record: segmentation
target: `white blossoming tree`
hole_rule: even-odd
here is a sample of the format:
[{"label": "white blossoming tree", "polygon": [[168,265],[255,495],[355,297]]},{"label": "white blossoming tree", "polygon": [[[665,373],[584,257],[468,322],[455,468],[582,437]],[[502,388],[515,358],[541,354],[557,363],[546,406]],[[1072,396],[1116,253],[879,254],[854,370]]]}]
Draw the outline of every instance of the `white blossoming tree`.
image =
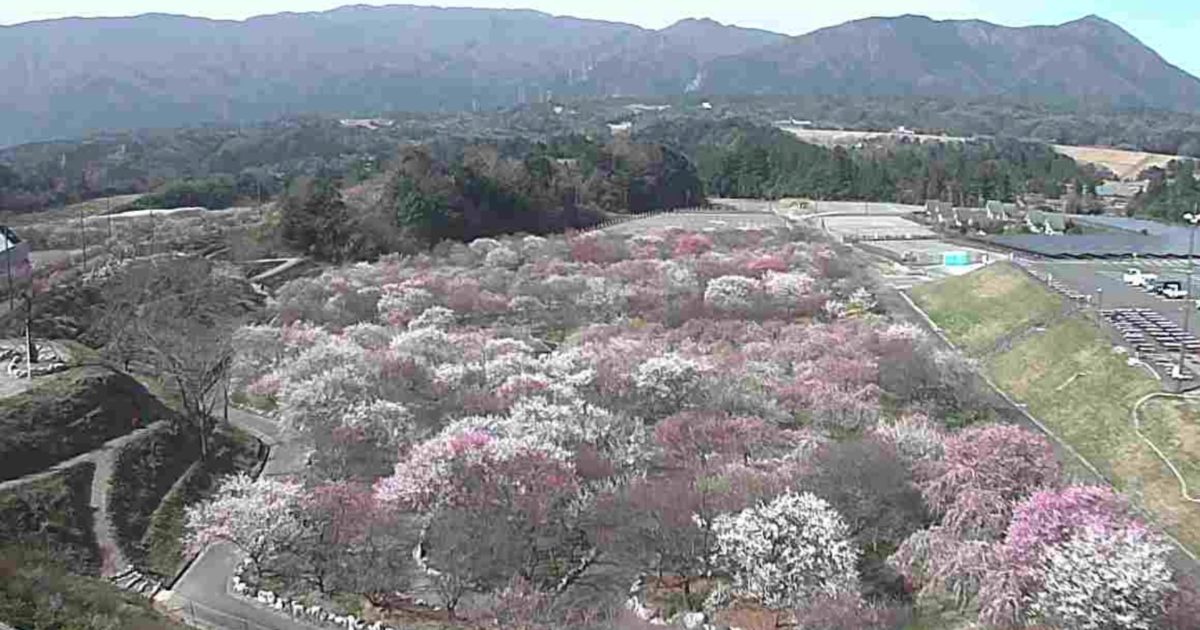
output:
[{"label": "white blossoming tree", "polygon": [[762,293],[758,281],[742,276],[722,276],[709,282],[704,293],[704,301],[706,305],[718,311],[730,313],[746,313],[754,308]]},{"label": "white blossoming tree", "polygon": [[1029,617],[1068,630],[1106,630],[1111,629],[1150,630],[1163,611],[1166,598],[1173,589],[1172,574],[1168,561],[1170,549],[1143,528],[1136,527],[1119,530],[1095,528],[1085,530],[1070,539],[1047,549],[1041,567],[1042,587],[1032,595],[1029,607]]},{"label": "white blossoming tree", "polygon": [[703,375],[703,366],[695,361],[673,353],[649,359],[639,365],[634,376],[634,382],[638,391],[645,399],[649,412],[653,414],[669,414],[679,410],[698,395]]},{"label": "white blossoming tree", "polygon": [[489,251],[485,257],[485,264],[490,267],[512,269],[517,267],[520,263],[520,257],[518,253],[507,247],[499,247]]},{"label": "white blossoming tree", "polygon": [[305,530],[300,515],[300,502],[303,487],[298,483],[273,479],[255,480],[244,474],[225,478],[213,499],[188,508],[186,512],[186,547],[195,553],[215,542],[229,542],[236,546],[259,568],[285,550],[302,536]]},{"label": "white blossoming tree", "polygon": [[739,512],[715,517],[712,528],[716,536],[716,560],[733,576],[735,589],[772,607],[797,606],[816,596],[856,593],[858,586],[856,569],[857,551],[849,538],[848,528],[840,515],[823,500],[809,493],[787,493],[769,502]]}]

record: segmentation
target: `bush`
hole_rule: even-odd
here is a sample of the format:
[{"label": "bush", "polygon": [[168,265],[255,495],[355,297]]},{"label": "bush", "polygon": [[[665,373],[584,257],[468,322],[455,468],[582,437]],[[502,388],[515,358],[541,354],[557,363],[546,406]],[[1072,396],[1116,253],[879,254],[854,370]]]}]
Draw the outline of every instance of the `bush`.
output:
[{"label": "bush", "polygon": [[65,630],[184,630],[186,626],[176,624],[152,609],[150,603],[140,596],[122,591],[106,581],[68,574],[68,568],[57,559],[39,550],[24,546],[10,546],[0,549],[0,619],[19,628]]}]

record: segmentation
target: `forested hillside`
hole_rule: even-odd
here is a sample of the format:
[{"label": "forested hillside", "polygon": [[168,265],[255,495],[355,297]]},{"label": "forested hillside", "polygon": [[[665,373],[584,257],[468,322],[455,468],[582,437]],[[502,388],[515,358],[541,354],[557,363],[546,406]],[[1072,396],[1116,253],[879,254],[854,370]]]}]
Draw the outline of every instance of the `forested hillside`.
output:
[{"label": "forested hillside", "polygon": [[441,239],[468,240],[484,236],[519,232],[543,234],[596,224],[612,213],[636,213],[704,204],[703,186],[693,166],[684,156],[662,145],[619,138],[603,144],[581,136],[566,136],[546,142],[483,143],[461,146],[456,143],[433,143],[403,149],[386,172],[365,185],[380,190],[351,207],[338,189],[339,183],[332,174],[298,178],[282,200],[283,238],[314,256],[331,260],[364,259]]},{"label": "forested hillside", "polygon": [[937,144],[903,144],[893,147],[868,147],[860,150],[830,149],[807,144],[782,131],[741,120],[707,122],[691,120],[665,123],[649,128],[639,137],[678,148],[693,157],[707,193],[714,196],[775,198],[793,196],[823,199],[859,199],[922,203],[927,199],[944,199],[963,204],[980,204],[989,199],[1012,201],[1018,193],[1038,193],[1057,198],[1070,185],[1092,186],[1100,175],[1091,166],[1082,166],[1044,145],[1008,140]]}]

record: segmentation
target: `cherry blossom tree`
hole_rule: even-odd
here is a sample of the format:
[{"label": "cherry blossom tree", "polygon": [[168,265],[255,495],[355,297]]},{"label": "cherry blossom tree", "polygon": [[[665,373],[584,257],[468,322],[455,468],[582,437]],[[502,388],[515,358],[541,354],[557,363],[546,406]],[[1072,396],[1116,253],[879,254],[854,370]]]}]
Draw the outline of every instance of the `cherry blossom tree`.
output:
[{"label": "cherry blossom tree", "polygon": [[716,539],[716,557],[732,576],[737,590],[759,599],[767,606],[796,606],[818,596],[833,596],[857,592],[858,581],[855,567],[858,553],[850,541],[847,527],[839,514],[824,501],[808,493],[798,494],[786,493],[771,501],[736,513],[718,516],[713,523]]},{"label": "cherry blossom tree", "polygon": [[264,478],[255,480],[243,473],[223,480],[213,498],[187,509],[185,546],[192,552],[198,552],[212,543],[229,542],[238,547],[260,570],[305,534],[304,523],[300,515],[300,501],[303,494],[302,486],[295,482]]},{"label": "cherry blossom tree", "polygon": [[934,512],[940,515],[943,525],[968,537],[995,538],[1001,535],[1007,527],[1015,504],[1037,491],[1058,483],[1059,467],[1050,443],[1041,436],[1012,425],[987,425],[965,429],[945,440],[943,457],[927,462],[921,468],[919,485],[926,502]]},{"label": "cherry blossom tree", "polygon": [[1173,589],[1172,574],[1168,559],[1170,548],[1144,529],[1139,527],[1113,531],[1102,528],[1086,528],[1070,539],[1047,548],[1040,566],[1041,580],[1040,588],[1032,593],[1029,604],[1029,615],[1031,619],[1069,630],[1102,630],[1113,628],[1148,630],[1158,627],[1157,622],[1165,610],[1165,602]]},{"label": "cherry blossom tree", "polygon": [[761,296],[761,289],[758,282],[753,279],[741,276],[728,275],[716,278],[708,283],[704,293],[704,303],[717,312],[732,314],[748,314],[758,306],[758,302]]}]

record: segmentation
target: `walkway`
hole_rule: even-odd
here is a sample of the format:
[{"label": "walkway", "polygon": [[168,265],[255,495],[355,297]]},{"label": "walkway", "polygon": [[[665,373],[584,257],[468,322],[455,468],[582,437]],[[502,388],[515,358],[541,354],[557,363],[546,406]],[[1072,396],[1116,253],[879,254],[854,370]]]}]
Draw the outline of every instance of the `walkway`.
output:
[{"label": "walkway", "polygon": [[1188,484],[1184,477],[1174,463],[1161,451],[1159,447],[1142,432],[1139,411],[1142,406],[1152,400],[1159,398],[1188,401],[1197,401],[1198,397],[1194,395],[1184,395],[1159,392],[1155,392],[1145,396],[1135,403],[1131,412],[1133,427],[1140,439],[1150,448],[1172,473],[1180,485],[1181,498],[1190,503],[1200,503],[1200,498],[1192,496],[1189,490]]},{"label": "walkway", "polygon": [[59,463],[48,469],[19,478],[0,483],[0,492],[11,490],[23,485],[48,478],[74,466],[87,462],[92,462],[95,466],[91,489],[90,506],[94,513],[94,534],[103,559],[102,576],[110,577],[128,569],[129,564],[122,554],[116,538],[108,511],[108,501],[115,458],[123,447],[167,425],[168,421],[163,420],[109,441],[96,449]]},{"label": "walkway", "polygon": [[[176,612],[192,625],[227,630],[313,630],[317,626],[287,617],[282,613],[261,607],[231,594],[229,590],[231,579],[241,557],[236,547],[230,544],[218,544],[210,546],[202,552],[169,591],[161,593],[159,599],[168,609]],[[302,444],[292,439],[274,421],[240,409],[229,407],[229,420],[232,425],[253,435],[263,441],[270,449],[267,461],[261,474],[265,476],[283,476],[297,474],[303,471],[306,451]]]}]

